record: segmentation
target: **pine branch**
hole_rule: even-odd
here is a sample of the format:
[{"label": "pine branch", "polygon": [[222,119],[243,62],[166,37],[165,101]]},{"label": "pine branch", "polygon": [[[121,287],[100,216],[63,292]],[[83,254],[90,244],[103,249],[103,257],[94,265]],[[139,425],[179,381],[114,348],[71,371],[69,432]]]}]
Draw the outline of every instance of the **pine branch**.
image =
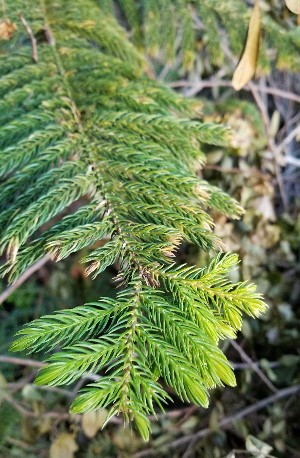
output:
[{"label": "pine branch", "polygon": [[[199,57],[199,52],[205,57],[201,61],[203,73],[212,66],[219,68],[226,62],[229,52],[238,58],[242,52],[249,21],[250,10],[244,0],[207,0],[203,1],[179,0],[150,1],[143,4],[127,0],[126,7],[122,7],[124,0],[117,0],[118,11],[121,11],[121,16],[129,25],[134,41],[139,47],[144,46],[148,54],[170,69],[180,67],[187,71],[194,69]],[[300,64],[299,57],[299,41],[297,28],[292,16],[287,15],[283,5],[279,5],[276,9],[276,20],[274,16],[274,9],[269,12],[264,10],[262,19],[263,25],[263,33],[259,61],[259,66],[264,73],[269,72],[274,65],[281,70],[290,70],[299,71]],[[111,5],[110,12],[115,13],[112,0],[100,0],[101,6],[108,9],[107,3]]]},{"label": "pine branch", "polygon": [[[0,190],[0,248],[7,256],[7,262],[1,266],[1,274],[14,281],[32,264],[50,254],[54,260],[61,260],[85,247],[87,253],[82,261],[88,263],[86,274],[95,277],[113,263],[119,266],[118,279],[122,288],[115,299],[106,299],[41,317],[20,330],[11,349],[15,351],[57,350],[38,374],[37,383],[57,384],[72,383],[84,373],[101,374],[97,382],[87,386],[70,407],[73,412],[82,412],[102,407],[110,407],[108,418],[121,413],[126,421],[133,421],[143,437],[148,439],[150,429],[148,416],[170,399],[163,384],[171,386],[182,399],[204,406],[208,405],[208,389],[224,383],[234,386],[235,380],[230,365],[218,346],[219,339],[233,338],[241,326],[242,314],[257,316],[267,308],[253,285],[229,282],[227,274],[238,263],[235,255],[215,256],[206,269],[174,264],[176,252],[183,241],[207,251],[219,252],[223,244],[213,233],[213,221],[208,211],[212,208],[232,218],[240,217],[242,210],[236,201],[218,189],[199,179],[197,175],[205,160],[204,150],[207,144],[225,146],[231,139],[225,126],[203,123],[194,102],[185,100],[149,78],[150,71],[140,53],[126,38],[126,34],[112,17],[107,17],[92,0],[49,0],[44,4],[17,0],[9,5],[8,16],[18,24],[19,10],[23,12],[37,42],[38,62],[33,66],[29,39],[24,28],[18,27],[12,40],[4,45],[5,59],[0,56],[0,105],[3,122],[0,128],[0,173],[3,181]],[[183,50],[187,63],[192,39],[190,13],[185,11],[184,19]],[[135,24],[134,7],[130,2],[131,24]],[[77,209],[72,213],[74,201]]]}]

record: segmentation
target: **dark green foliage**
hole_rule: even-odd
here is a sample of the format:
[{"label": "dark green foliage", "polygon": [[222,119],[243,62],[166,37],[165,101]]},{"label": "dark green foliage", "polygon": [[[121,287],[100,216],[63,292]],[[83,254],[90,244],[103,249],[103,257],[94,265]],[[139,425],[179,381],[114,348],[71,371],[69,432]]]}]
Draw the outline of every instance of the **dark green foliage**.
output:
[{"label": "dark green foliage", "polygon": [[[228,65],[228,59],[238,58],[243,50],[252,4],[243,0],[148,0],[144,1],[138,0],[97,0],[104,11],[117,12],[125,21],[131,30],[133,41],[139,46],[145,47],[147,53],[161,63],[191,71],[201,54],[200,64],[197,69],[201,68],[203,72],[210,71],[212,67],[225,69]],[[262,36],[259,64],[260,70],[268,73],[271,69],[271,62],[275,63],[276,67],[283,70],[299,70],[300,66],[299,53],[299,33],[296,23],[296,17],[286,9],[284,2],[272,3],[263,5]]]},{"label": "dark green foliage", "polygon": [[[193,104],[149,79],[145,61],[112,17],[107,17],[92,0],[50,0],[43,3],[19,1],[9,2],[7,14],[18,26],[18,30],[3,49],[0,65],[0,91],[7,118],[0,128],[2,186],[0,193],[1,252],[8,256],[2,271],[13,281],[29,266],[48,252],[57,261],[86,246],[93,249],[82,261],[88,264],[86,272],[94,277],[116,261],[119,267],[118,280],[124,288],[115,300],[107,299],[40,318],[21,330],[11,349],[35,351],[60,348],[50,359],[49,365],[40,372],[36,382],[51,384],[72,383],[86,372],[95,373],[105,369],[98,381],[86,387],[70,407],[74,413],[110,406],[108,418],[121,412],[126,420],[133,420],[145,440],[149,434],[148,414],[155,414],[155,404],[161,407],[169,398],[162,383],[173,388],[181,399],[204,406],[208,405],[208,389],[224,383],[234,386],[235,380],[230,365],[218,346],[219,339],[234,337],[241,324],[242,312],[257,317],[266,307],[254,286],[243,283],[234,284],[227,279],[227,274],[238,263],[236,255],[216,256],[205,270],[174,264],[174,256],[180,243],[189,242],[207,251],[219,252],[223,244],[212,232],[213,222],[207,209],[214,209],[233,218],[239,217],[243,211],[236,202],[221,191],[198,178],[196,173],[206,158],[201,150],[204,144],[228,145],[230,133],[222,126],[203,123]],[[38,64],[32,64],[31,41],[18,18],[20,10],[37,36],[44,36],[38,42]],[[187,34],[183,42],[192,40]]]}]

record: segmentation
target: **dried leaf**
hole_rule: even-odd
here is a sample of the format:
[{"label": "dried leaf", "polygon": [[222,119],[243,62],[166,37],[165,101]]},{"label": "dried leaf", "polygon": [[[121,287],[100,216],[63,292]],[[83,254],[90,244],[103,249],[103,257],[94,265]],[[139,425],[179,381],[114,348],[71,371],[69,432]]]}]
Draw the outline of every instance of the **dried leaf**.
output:
[{"label": "dried leaf", "polygon": [[288,9],[292,12],[296,14],[300,14],[300,0],[285,0],[286,5]]},{"label": "dried leaf", "polygon": [[248,435],[246,439],[246,450],[248,451],[258,458],[266,458],[272,450],[272,446],[271,446],[255,437],[251,435]]},{"label": "dried leaf", "polygon": [[260,1],[256,0],[250,19],[248,32],[247,39],[244,51],[241,59],[239,63],[234,72],[232,80],[232,85],[235,90],[239,90],[247,84],[251,79],[254,75],[256,70],[259,49],[259,45],[261,22],[261,15],[259,6],[259,2]]},{"label": "dried leaf", "polygon": [[41,401],[43,399],[41,394],[34,385],[28,384],[26,384],[22,389],[22,396],[24,399],[26,401],[30,403],[37,401]]},{"label": "dried leaf", "polygon": [[96,411],[87,412],[82,415],[82,420],[81,422],[82,428],[84,432],[87,437],[92,438],[95,436],[99,429],[101,429],[104,424],[108,414],[107,410],[103,409],[100,409]]},{"label": "dried leaf", "polygon": [[7,382],[3,374],[0,371],[0,404],[1,404],[3,399],[5,399],[7,384]]},{"label": "dried leaf", "polygon": [[265,196],[259,197],[254,201],[254,205],[258,213],[262,215],[265,220],[276,222],[276,215],[274,207],[274,205],[272,197],[267,195],[263,195]]},{"label": "dried leaf", "polygon": [[277,135],[278,132],[280,127],[281,117],[280,112],[277,110],[275,110],[272,115],[270,125],[269,132],[269,136],[273,138]]},{"label": "dried leaf", "polygon": [[17,28],[15,24],[13,23],[7,18],[8,19],[1,20],[0,23],[0,40],[8,40],[13,36],[14,32],[16,29]]},{"label": "dried leaf", "polygon": [[72,434],[65,432],[62,433],[58,435],[58,436],[51,445],[50,450],[50,458],[74,458],[74,453],[78,450],[78,446]]}]

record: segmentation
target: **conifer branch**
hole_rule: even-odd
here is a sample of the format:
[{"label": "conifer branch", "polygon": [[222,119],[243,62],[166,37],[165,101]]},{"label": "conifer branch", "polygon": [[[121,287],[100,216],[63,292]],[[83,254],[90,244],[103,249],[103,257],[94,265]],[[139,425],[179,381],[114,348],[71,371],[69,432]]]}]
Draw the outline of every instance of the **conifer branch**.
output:
[{"label": "conifer branch", "polygon": [[32,47],[32,58],[35,63],[38,63],[38,59],[37,42],[34,36],[31,28],[27,22],[22,14],[19,15],[21,21],[27,32],[30,38]]},{"label": "conifer branch", "polygon": [[[197,173],[204,163],[206,145],[227,146],[230,142],[230,134],[224,126],[203,122],[193,101],[184,99],[170,90],[149,79],[144,58],[129,41],[123,29],[91,0],[50,0],[45,4],[17,0],[10,3],[8,14],[16,22],[20,11],[25,11],[35,39],[43,30],[47,31],[45,40],[40,40],[38,63],[32,64],[31,47],[23,27],[17,29],[17,39],[5,45],[6,54],[0,57],[0,172],[2,183],[0,190],[0,250],[7,258],[0,271],[13,282],[29,267],[46,255],[57,261],[85,248],[86,274],[95,277],[112,264],[120,267],[117,278],[121,287],[115,299],[103,298],[99,301],[39,318],[20,330],[11,349],[15,351],[55,351],[39,373],[36,383],[54,385],[74,382],[83,374],[100,375],[100,379],[85,387],[71,406],[72,412],[82,412],[99,408],[110,408],[108,418],[121,413],[126,421],[133,421],[145,440],[150,436],[149,418],[170,399],[164,386],[169,384],[181,399],[207,407],[209,389],[224,384],[235,385],[232,367],[218,347],[219,339],[234,338],[242,322],[242,315],[259,316],[267,307],[253,285],[230,282],[227,275],[238,263],[236,255],[215,255],[205,269],[176,264],[176,252],[182,242],[196,245],[203,250],[216,253],[222,249],[222,243],[213,232],[213,220],[208,210],[213,209],[231,218],[238,218],[243,211],[237,202],[222,191],[199,179]],[[184,59],[190,62],[190,11],[185,13],[184,36]]]}]

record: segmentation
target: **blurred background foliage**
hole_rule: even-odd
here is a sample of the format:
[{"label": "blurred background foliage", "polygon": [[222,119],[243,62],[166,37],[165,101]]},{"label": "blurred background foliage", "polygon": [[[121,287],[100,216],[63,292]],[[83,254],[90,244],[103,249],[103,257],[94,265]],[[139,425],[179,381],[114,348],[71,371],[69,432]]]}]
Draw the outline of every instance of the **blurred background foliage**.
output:
[{"label": "blurred background foliage", "polygon": [[[87,382],[83,379],[69,390],[35,387],[32,382],[42,359],[27,354],[22,361],[14,358],[7,352],[14,334],[24,323],[43,314],[115,294],[114,279],[118,266],[109,269],[94,281],[84,277],[83,268],[76,255],[58,264],[48,262],[7,298],[0,307],[0,457],[102,458],[183,457],[233,458],[238,457],[300,457],[300,400],[293,388],[300,383],[299,325],[300,275],[300,104],[300,69],[300,19],[286,9],[282,0],[260,1],[263,14],[262,43],[257,78],[237,94],[230,85],[230,78],[243,47],[252,3],[238,0],[227,1],[168,1],[100,0],[102,7],[116,15],[138,47],[144,48],[153,69],[153,76],[189,97],[193,96],[205,120],[222,122],[233,128],[233,147],[228,152],[213,146],[207,152],[207,164],[199,174],[226,191],[241,202],[246,211],[242,220],[234,222],[215,214],[215,230],[224,242],[226,251],[236,251],[241,258],[240,269],[232,273],[236,280],[252,280],[265,296],[270,310],[259,320],[245,319],[238,341],[225,343],[224,350],[236,368],[237,388],[218,389],[211,393],[209,410],[182,404],[179,398],[165,414],[153,419],[153,437],[147,445],[133,432],[123,428],[122,419],[116,418],[102,431],[105,412],[69,416],[68,407],[76,390]],[[184,245],[178,254],[180,260],[201,266],[207,262],[206,255]],[[0,290],[5,291],[6,285],[2,281]]]}]

